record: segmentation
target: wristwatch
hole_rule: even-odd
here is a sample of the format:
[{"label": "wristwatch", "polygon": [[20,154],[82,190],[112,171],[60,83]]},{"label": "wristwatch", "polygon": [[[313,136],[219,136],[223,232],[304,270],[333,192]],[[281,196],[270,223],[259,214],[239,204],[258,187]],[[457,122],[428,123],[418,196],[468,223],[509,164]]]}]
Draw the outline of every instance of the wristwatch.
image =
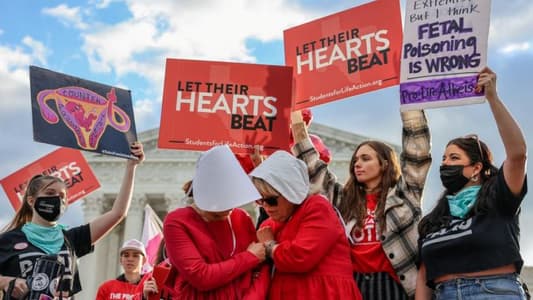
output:
[{"label": "wristwatch", "polygon": [[272,258],[272,251],[275,245],[277,245],[277,242],[274,240],[269,240],[270,241],[266,241],[264,244],[266,252],[266,256]]}]

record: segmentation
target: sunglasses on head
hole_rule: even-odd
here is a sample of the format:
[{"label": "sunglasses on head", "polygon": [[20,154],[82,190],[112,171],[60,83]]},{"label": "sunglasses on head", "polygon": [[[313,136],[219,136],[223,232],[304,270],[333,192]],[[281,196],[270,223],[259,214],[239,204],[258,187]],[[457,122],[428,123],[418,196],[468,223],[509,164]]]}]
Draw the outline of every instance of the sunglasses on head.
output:
[{"label": "sunglasses on head", "polygon": [[262,206],[266,203],[269,206],[277,206],[278,204],[278,196],[272,196],[274,197],[263,198],[255,201],[258,205]]},{"label": "sunglasses on head", "polygon": [[476,134],[470,134],[465,136],[462,138],[469,139],[473,139],[477,142],[478,148],[480,155],[481,161],[485,160],[484,159],[484,157],[482,149],[479,138],[478,137]]}]

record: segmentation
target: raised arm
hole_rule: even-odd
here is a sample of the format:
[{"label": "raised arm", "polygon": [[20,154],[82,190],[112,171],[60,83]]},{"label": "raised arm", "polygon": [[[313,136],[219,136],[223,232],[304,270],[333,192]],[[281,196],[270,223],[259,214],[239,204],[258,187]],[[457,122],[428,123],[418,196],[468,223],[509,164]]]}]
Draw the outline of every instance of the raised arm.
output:
[{"label": "raised arm", "polygon": [[402,133],[402,152],[400,156],[400,160],[402,172],[402,180],[399,184],[405,184],[407,189],[414,195],[414,198],[420,206],[420,201],[432,160],[430,152],[431,143],[430,138],[430,133],[424,110],[401,111],[403,128]]},{"label": "raised arm", "polygon": [[337,180],[337,177],[330,171],[326,163],[319,159],[320,156],[309,137],[306,126],[304,122],[300,111],[296,111],[291,114],[291,126],[295,144],[292,148],[293,155],[306,163],[308,170],[311,187],[311,191],[315,192],[319,192],[323,194],[337,207],[343,187]]},{"label": "raised arm", "polygon": [[142,143],[136,142],[130,146],[132,154],[138,157],[138,160],[129,159],[127,162],[126,168],[120,190],[110,211],[109,211],[90,222],[91,240],[93,244],[103,237],[119,223],[126,215],[129,209],[132,197],[134,182],[135,172],[137,165],[145,159],[144,155]]},{"label": "raised arm", "polygon": [[524,183],[527,155],[527,148],[524,136],[518,124],[499,97],[496,88],[496,74],[490,68],[486,67],[480,72],[478,83],[478,88],[483,88],[498,128],[500,136],[504,145],[506,156],[503,166],[505,180],[510,191],[517,196],[520,192]]}]

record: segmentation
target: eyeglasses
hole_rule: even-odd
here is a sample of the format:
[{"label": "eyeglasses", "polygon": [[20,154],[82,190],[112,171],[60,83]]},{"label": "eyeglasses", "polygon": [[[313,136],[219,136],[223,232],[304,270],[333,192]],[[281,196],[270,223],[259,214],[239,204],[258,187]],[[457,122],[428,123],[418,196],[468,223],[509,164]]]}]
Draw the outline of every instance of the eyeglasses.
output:
[{"label": "eyeglasses", "polygon": [[278,204],[278,197],[280,196],[272,196],[274,197],[263,198],[255,201],[258,205],[262,206],[266,203],[269,206],[277,206]]},{"label": "eyeglasses", "polygon": [[472,139],[476,140],[478,147],[478,148],[480,155],[481,161],[484,161],[484,157],[480,141],[478,135],[474,134],[470,134],[465,136],[462,138],[468,139]]}]

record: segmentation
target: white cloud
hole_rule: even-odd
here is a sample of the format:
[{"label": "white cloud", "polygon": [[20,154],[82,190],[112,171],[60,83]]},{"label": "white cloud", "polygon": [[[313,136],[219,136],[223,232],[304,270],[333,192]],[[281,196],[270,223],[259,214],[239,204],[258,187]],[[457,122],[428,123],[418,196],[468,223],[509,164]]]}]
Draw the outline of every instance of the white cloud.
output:
[{"label": "white cloud", "polygon": [[104,9],[108,7],[113,1],[114,0],[96,0],[92,1],[89,1],[90,4],[95,5],[96,8],[100,9]]},{"label": "white cloud", "polygon": [[36,40],[29,36],[25,36],[22,41],[23,44],[29,47],[32,51],[32,57],[42,64],[46,64],[47,62],[47,55],[48,57],[50,51],[40,42]]},{"label": "white cloud", "polygon": [[[29,101],[24,101],[30,98],[29,97],[28,65],[32,63],[32,54],[26,52],[21,48],[17,48],[2,46],[0,46],[0,57],[3,57],[0,61],[0,93],[3,97],[0,97],[0,119],[4,120],[6,116],[23,107],[29,106]],[[5,129],[9,127],[1,127]],[[2,124],[8,126],[8,124]]]},{"label": "white cloud", "polygon": [[506,46],[500,49],[500,52],[507,54],[511,54],[517,52],[521,52],[529,50],[531,47],[530,48],[530,43],[526,42],[522,43],[514,44],[509,44]]},{"label": "white cloud", "polygon": [[83,18],[81,11],[79,7],[70,7],[65,4],[61,4],[57,6],[52,8],[43,8],[42,12],[47,15],[57,18],[62,24],[68,27],[72,26],[78,29],[82,30],[87,29],[88,25],[82,20]]},{"label": "white cloud", "polygon": [[192,1],[180,2],[165,0],[154,1],[132,0],[126,3],[133,17],[121,23],[102,27],[96,31],[84,35],[84,50],[88,55],[92,70],[102,72],[114,71],[118,74],[135,73],[150,79],[154,84],[159,84],[163,80],[164,61],[165,57],[188,58],[233,61],[255,62],[255,58],[251,54],[246,45],[247,39],[257,39],[263,41],[281,40],[283,30],[311,19],[312,15],[291,4],[287,0],[264,1],[260,0],[250,1],[238,0],[231,4],[221,1]]},{"label": "white cloud", "polygon": [[137,130],[138,132],[149,129],[159,126],[159,119],[161,108],[161,102],[156,100],[144,99],[142,100],[136,100],[134,106],[135,122],[137,126]]},{"label": "white cloud", "polygon": [[526,41],[533,41],[531,34],[531,28],[533,28],[533,3],[530,1],[515,1],[492,3],[496,6],[494,10],[495,17],[491,18],[491,23],[489,35],[489,45],[499,49],[505,48],[510,44],[514,44]]}]

